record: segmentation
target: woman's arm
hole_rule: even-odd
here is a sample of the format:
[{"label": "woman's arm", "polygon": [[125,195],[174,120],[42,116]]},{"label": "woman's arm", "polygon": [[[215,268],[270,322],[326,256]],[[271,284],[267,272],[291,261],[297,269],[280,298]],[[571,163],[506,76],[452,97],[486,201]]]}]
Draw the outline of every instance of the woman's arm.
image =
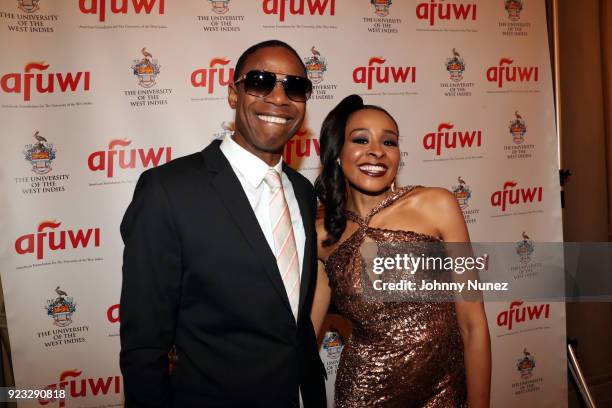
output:
[{"label": "woman's arm", "polygon": [[311,318],[317,339],[319,337],[320,331],[327,313],[331,296],[331,291],[329,285],[329,280],[324,268],[324,264],[320,261],[318,261],[318,266],[317,279],[313,303],[311,314]]},{"label": "woman's arm", "polygon": [[[464,346],[464,356],[468,393],[468,404],[470,408],[489,407],[490,399],[491,365],[491,347],[487,319],[482,301],[474,301],[458,300],[455,304],[458,323]],[[469,235],[462,212],[454,196],[449,191],[442,189],[434,189],[433,193],[435,203],[434,207],[435,215],[433,219],[440,233],[441,238],[446,242],[470,242]]]},{"label": "woman's arm", "polygon": [[456,303],[457,316],[460,330],[463,340],[464,348],[464,360],[466,372],[468,391],[468,405],[470,408],[483,407],[489,407],[490,397],[491,365],[491,352],[489,332],[484,307],[482,302],[466,301],[460,301]]}]

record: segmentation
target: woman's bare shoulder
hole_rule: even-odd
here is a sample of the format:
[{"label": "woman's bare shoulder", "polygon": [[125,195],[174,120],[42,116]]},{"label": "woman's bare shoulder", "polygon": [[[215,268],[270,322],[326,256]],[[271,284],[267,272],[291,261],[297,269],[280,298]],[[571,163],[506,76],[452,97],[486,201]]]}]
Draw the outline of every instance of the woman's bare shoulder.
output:
[{"label": "woman's bare shoulder", "polygon": [[409,191],[401,201],[401,208],[413,210],[417,209],[424,210],[439,210],[448,205],[455,205],[456,201],[455,197],[452,192],[444,188],[438,187],[418,186]]},{"label": "woman's bare shoulder", "polygon": [[444,188],[438,187],[422,187],[420,186],[409,192],[400,202],[398,208],[399,212],[399,216],[405,219],[420,220],[426,225],[433,227],[437,232],[436,236],[440,236],[443,228],[443,224],[447,224],[455,219],[464,219],[458,205],[456,198],[453,193]]}]

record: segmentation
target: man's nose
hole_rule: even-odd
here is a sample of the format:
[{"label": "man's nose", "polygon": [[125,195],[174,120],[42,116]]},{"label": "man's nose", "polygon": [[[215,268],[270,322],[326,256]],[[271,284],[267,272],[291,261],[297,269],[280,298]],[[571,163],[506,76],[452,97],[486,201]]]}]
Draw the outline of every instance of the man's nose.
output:
[{"label": "man's nose", "polygon": [[279,105],[285,105],[289,103],[289,100],[284,89],[283,83],[281,81],[277,81],[274,87],[270,93],[266,96],[266,100],[274,104]]}]

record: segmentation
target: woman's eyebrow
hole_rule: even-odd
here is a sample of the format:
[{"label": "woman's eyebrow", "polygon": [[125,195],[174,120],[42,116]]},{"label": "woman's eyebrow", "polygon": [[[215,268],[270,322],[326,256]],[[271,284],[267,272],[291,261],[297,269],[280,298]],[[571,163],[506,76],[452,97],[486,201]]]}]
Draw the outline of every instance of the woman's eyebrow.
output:
[{"label": "woman's eyebrow", "polygon": [[352,129],[349,134],[350,135],[355,132],[360,131],[369,131],[369,129],[365,128],[354,128],[356,129]]},{"label": "woman's eyebrow", "polygon": [[393,136],[398,136],[398,132],[394,131],[396,130],[387,129],[383,129],[383,133],[390,134],[395,135]]}]

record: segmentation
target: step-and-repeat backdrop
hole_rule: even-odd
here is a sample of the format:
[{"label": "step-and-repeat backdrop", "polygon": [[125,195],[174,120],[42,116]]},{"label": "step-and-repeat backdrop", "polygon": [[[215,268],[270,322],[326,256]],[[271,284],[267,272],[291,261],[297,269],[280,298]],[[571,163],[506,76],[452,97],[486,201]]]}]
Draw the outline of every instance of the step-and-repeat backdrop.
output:
[{"label": "step-and-repeat backdrop", "polygon": [[[122,242],[118,227],[141,171],[198,150],[232,129],[233,113],[225,98],[236,59],[247,46],[272,37],[289,42],[301,54],[315,86],[304,127],[286,147],[285,160],[313,181],[319,169],[318,133],[322,119],[346,94],[359,93],[369,103],[381,105],[393,114],[400,125],[402,158],[400,184],[443,186],[454,192],[464,212],[472,241],[517,242],[517,259],[507,270],[509,280],[538,282],[541,266],[529,259],[538,242],[562,241],[551,72],[543,0],[180,0],[0,0],[0,119],[3,145],[0,151],[1,252],[0,269],[4,290],[15,377],[18,387],[66,390],[68,399],[40,399],[19,404],[25,407],[105,407],[122,405],[122,382],[118,365]],[[565,305],[517,300],[486,305],[493,345],[493,407],[537,406],[558,407],[566,406]],[[345,336],[331,329],[320,350],[329,372],[330,392]]]}]

